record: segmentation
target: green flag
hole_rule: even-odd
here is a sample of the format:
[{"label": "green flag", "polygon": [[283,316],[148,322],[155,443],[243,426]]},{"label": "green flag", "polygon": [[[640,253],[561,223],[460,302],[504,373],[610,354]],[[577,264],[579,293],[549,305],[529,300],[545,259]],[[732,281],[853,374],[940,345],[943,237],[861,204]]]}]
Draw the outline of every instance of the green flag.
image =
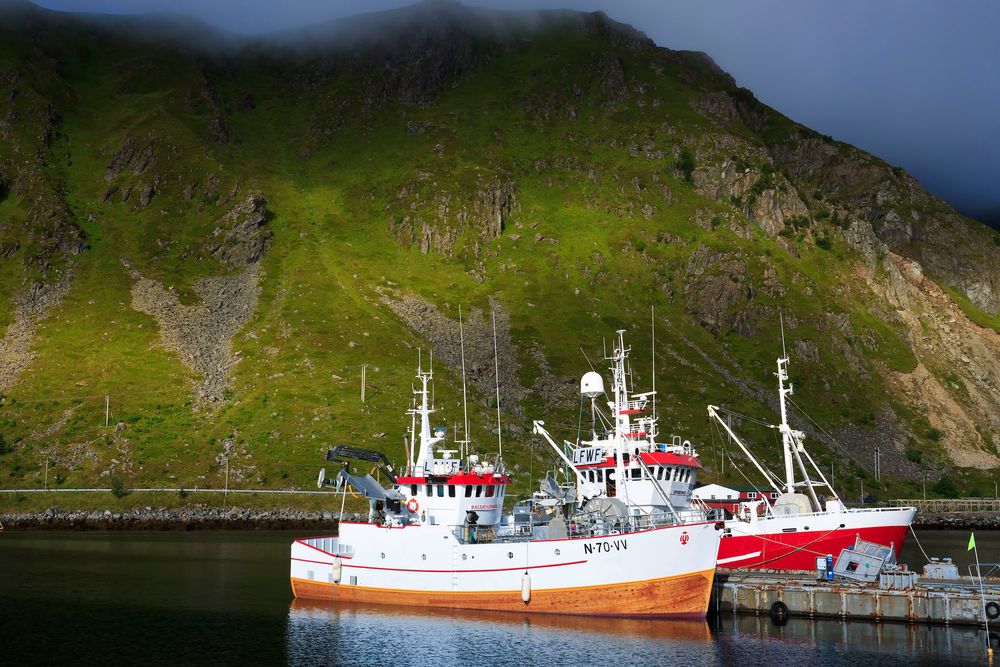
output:
[{"label": "green flag", "polygon": [[970,533],[970,539],[969,541],[967,550],[969,551],[973,550],[976,546],[974,535],[974,533]]}]

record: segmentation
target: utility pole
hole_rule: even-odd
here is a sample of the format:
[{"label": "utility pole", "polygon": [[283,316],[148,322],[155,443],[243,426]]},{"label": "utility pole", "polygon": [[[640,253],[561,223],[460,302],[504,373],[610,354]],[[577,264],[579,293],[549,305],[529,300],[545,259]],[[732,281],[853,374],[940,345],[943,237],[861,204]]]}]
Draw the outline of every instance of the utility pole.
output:
[{"label": "utility pole", "polygon": [[863,507],[865,503],[864,487],[863,484],[863,479],[860,480],[861,490],[861,503]]},{"label": "utility pole", "polygon": [[366,369],[367,365],[363,364],[361,367],[361,401],[363,404],[366,400]]},{"label": "utility pole", "polygon": [[876,445],[875,450],[875,476],[877,481],[880,480],[880,452],[879,447],[880,446]]},{"label": "utility pole", "polygon": [[45,461],[44,484],[44,488],[46,492],[47,490],[47,483],[48,469],[49,461],[47,456],[46,455]]},{"label": "utility pole", "polygon": [[927,498],[926,495],[926,470],[922,470],[922,485],[923,495],[923,499],[925,502]]},{"label": "utility pole", "polygon": [[105,407],[105,427],[109,427],[109,418],[110,400],[110,396],[106,394]]},{"label": "utility pole", "polygon": [[229,474],[229,459],[228,454],[225,458],[225,464],[226,468],[225,473],[225,481],[224,502],[226,502],[228,498]]}]

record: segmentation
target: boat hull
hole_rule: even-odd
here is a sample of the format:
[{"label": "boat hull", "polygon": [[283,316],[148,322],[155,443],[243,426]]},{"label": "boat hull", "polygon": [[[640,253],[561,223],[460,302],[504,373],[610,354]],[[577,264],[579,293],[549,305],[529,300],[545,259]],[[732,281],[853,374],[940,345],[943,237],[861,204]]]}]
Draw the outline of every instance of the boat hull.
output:
[{"label": "boat hull", "polygon": [[702,619],[706,615],[714,577],[714,568],[707,571],[659,579],[605,585],[533,591],[529,603],[522,601],[521,590],[472,592],[432,592],[341,585],[291,578],[293,594],[300,598],[356,603],[415,606],[432,609],[467,609],[489,611],[592,615],[596,616],[695,619]]},{"label": "boat hull", "polygon": [[852,511],[760,519],[749,522],[734,520],[726,522],[727,534],[720,542],[718,566],[722,568],[784,570],[816,570],[816,558],[831,555],[838,557],[842,549],[853,546],[858,538],[892,547],[898,558],[915,512],[911,507],[897,510],[881,510],[876,512]]},{"label": "boat hull", "polygon": [[468,544],[458,541],[452,533],[428,525],[394,529],[346,523],[339,538],[307,538],[293,542],[290,580],[293,593],[298,598],[430,608],[626,617],[699,619],[707,615],[721,533],[712,522],[591,538],[578,538],[508,543]]}]

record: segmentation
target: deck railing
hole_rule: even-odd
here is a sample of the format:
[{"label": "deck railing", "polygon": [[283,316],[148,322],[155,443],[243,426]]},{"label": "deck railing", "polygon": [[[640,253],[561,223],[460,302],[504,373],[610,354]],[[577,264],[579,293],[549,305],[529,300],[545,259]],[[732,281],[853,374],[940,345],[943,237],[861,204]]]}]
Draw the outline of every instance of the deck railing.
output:
[{"label": "deck railing", "polygon": [[[597,511],[576,515],[564,521],[566,533],[560,536],[568,539],[625,534],[669,526],[677,524],[679,519],[681,523],[694,523],[706,520],[706,516],[698,510],[686,510],[678,513],[677,517],[668,513],[633,515],[621,517],[609,516]],[[536,539],[535,529],[545,527],[546,523],[521,523],[500,527],[471,525],[465,524],[450,527],[457,540],[462,544],[475,543],[513,542],[531,541]]]},{"label": "deck railing", "polygon": [[963,513],[1000,512],[1000,499],[978,498],[962,498],[960,499],[901,499],[888,501],[889,507],[905,507],[909,506],[916,507],[919,513]]}]

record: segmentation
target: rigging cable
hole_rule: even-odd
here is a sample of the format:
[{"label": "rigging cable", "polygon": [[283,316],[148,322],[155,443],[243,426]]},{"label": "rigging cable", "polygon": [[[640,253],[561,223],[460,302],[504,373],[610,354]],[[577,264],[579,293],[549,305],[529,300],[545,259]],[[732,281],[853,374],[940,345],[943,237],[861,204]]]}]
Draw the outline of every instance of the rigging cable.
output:
[{"label": "rigging cable", "polygon": [[796,409],[800,413],[804,416],[817,428],[833,442],[839,448],[843,449],[843,446],[834,437],[812,418],[789,397],[787,399]]},{"label": "rigging cable", "polygon": [[[725,446],[723,438],[723,445],[722,445],[724,453],[729,455],[729,458],[731,466],[738,471],[743,478],[747,481],[748,485],[763,497],[763,492],[750,480],[736,463],[729,451]],[[714,426],[717,431],[719,430],[719,426],[716,422]],[[768,502],[768,508],[770,508],[770,504]],[[720,439],[721,437],[721,431],[720,433]]]},{"label": "rigging cable", "polygon": [[772,424],[763,420],[748,416],[723,407],[716,407],[717,412],[731,415],[743,421],[747,421],[769,428],[774,428]]}]

